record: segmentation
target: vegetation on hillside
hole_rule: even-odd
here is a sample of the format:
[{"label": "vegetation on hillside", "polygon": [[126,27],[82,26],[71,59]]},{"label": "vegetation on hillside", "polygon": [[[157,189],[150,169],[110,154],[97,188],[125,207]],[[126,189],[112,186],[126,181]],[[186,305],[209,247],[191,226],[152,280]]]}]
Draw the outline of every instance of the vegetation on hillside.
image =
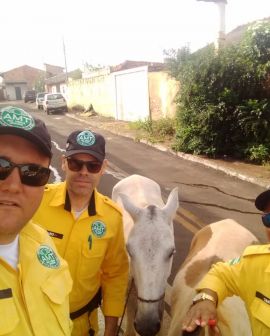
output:
[{"label": "vegetation on hillside", "polygon": [[240,159],[246,159],[260,163],[269,160],[270,152],[270,22],[259,22],[249,27],[241,42],[223,48],[217,53],[211,45],[195,53],[191,54],[188,48],[167,51],[167,66],[171,75],[180,81],[181,87],[177,100],[177,125],[174,149],[186,152],[217,157],[225,155]]}]

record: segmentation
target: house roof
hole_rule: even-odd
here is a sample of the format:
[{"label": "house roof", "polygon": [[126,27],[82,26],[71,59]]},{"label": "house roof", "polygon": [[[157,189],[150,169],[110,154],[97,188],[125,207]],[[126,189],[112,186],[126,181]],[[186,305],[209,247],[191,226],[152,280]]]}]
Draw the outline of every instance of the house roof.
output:
[{"label": "house roof", "polygon": [[66,73],[62,73],[48,78],[46,79],[45,80],[45,84],[51,85],[61,83],[65,83],[66,79]]},{"label": "house roof", "polygon": [[30,75],[37,75],[46,73],[43,70],[32,67],[27,65],[23,65],[23,66],[18,67],[1,73],[1,75],[4,79],[5,82],[25,82],[30,73]]},{"label": "house roof", "polygon": [[58,75],[59,74],[63,74],[64,67],[60,66],[53,65],[45,63],[44,64],[46,75],[47,78]]},{"label": "house roof", "polygon": [[[46,79],[45,80],[45,84],[50,85],[56,84],[65,83],[66,79],[66,73],[61,73],[54,76],[50,77]],[[67,77],[73,79],[73,77],[77,77],[79,70],[81,73],[80,69],[77,69],[69,72],[68,73]]]},{"label": "house roof", "polygon": [[25,65],[18,67],[5,72],[1,73],[1,77],[3,78],[3,82],[6,84],[27,84],[28,89],[32,89],[35,85],[36,82],[40,77],[45,75],[45,73],[43,70],[26,65]]},{"label": "house roof", "polygon": [[148,71],[161,71],[165,69],[165,64],[160,62],[154,62],[140,61],[136,61],[126,60],[125,62],[118,64],[120,65],[112,66],[110,69],[111,72],[113,72],[125,70],[142,66],[148,66]]},{"label": "house roof", "polygon": [[250,26],[259,21],[270,21],[270,17],[267,17],[262,19],[253,21],[239,26],[234,29],[228,33],[226,35],[225,44],[231,44],[235,43],[240,42],[240,41],[247,30]]}]

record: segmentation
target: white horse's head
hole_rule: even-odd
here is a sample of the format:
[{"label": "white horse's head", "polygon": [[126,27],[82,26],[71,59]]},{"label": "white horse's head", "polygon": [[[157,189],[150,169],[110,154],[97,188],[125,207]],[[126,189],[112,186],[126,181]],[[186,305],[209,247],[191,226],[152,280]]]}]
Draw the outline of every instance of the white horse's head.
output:
[{"label": "white horse's head", "polygon": [[137,292],[137,310],[134,323],[135,330],[142,336],[153,336],[157,334],[160,329],[163,310],[165,291],[167,284],[167,280],[171,272],[172,262],[175,250],[173,225],[172,220],[178,207],[178,189],[174,188],[169,196],[166,205],[162,208],[152,205],[142,208],[135,206],[127,195],[123,194],[119,194],[125,209],[131,216],[134,222],[134,225],[129,235],[127,243],[127,248],[130,258],[131,271]]}]

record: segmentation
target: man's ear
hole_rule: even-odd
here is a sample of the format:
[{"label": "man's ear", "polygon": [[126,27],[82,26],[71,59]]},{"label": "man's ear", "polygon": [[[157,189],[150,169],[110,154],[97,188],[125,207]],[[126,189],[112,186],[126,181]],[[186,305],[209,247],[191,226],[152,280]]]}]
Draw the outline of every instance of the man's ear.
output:
[{"label": "man's ear", "polygon": [[64,172],[66,171],[66,164],[65,157],[66,156],[62,155],[61,160],[61,167]]},{"label": "man's ear", "polygon": [[101,171],[102,175],[104,174],[108,165],[108,160],[106,159],[104,159],[102,165]]}]

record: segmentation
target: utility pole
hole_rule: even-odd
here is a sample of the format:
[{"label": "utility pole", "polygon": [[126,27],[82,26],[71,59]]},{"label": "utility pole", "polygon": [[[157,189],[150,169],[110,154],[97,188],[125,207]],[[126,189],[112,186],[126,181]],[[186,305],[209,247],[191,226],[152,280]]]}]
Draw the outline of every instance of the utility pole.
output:
[{"label": "utility pole", "polygon": [[227,1],[228,0],[196,0],[198,1],[211,2],[215,3],[218,7],[219,15],[219,28],[218,37],[216,43],[216,48],[219,49],[224,45],[225,41],[226,34],[225,31],[225,12]]},{"label": "utility pole", "polygon": [[64,55],[65,67],[65,80],[67,86],[68,83],[68,76],[67,65],[66,56],[66,52],[64,38],[63,36],[63,51]]}]

